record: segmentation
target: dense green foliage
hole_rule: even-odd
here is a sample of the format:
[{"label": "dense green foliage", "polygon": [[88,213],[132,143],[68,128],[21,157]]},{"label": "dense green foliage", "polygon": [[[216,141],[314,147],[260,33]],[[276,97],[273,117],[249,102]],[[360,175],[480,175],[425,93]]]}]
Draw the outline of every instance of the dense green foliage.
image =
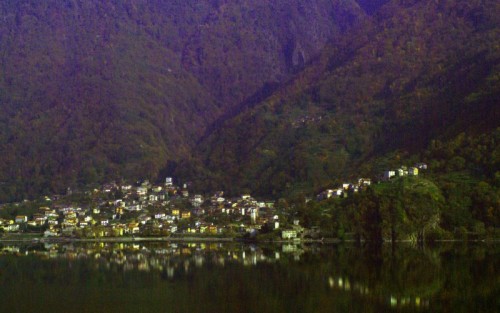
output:
[{"label": "dense green foliage", "polygon": [[[59,1],[7,0],[0,3],[0,109],[0,202],[11,201],[109,180],[150,178],[167,174],[193,181],[195,189],[209,191],[224,189],[231,194],[244,192],[272,196],[314,193],[347,179],[379,175],[387,155],[415,155],[436,139],[445,144],[461,132],[471,135],[487,133],[499,126],[500,65],[499,4],[494,0],[384,1],[308,1],[232,1]],[[468,189],[485,196],[475,204],[495,208],[491,193],[495,192],[493,181],[480,177],[496,171],[494,164],[473,173]],[[466,184],[459,174],[432,178],[445,195],[466,206],[470,203],[452,188]],[[468,167],[465,157],[445,156],[434,169]],[[486,208],[477,218],[492,215]]]},{"label": "dense green foliage", "polygon": [[[363,191],[349,194],[347,198],[333,199],[319,202],[313,201],[306,205],[304,201],[295,201],[291,216],[299,216],[306,227],[319,226],[326,235],[343,238],[348,234],[357,238],[372,241],[409,239],[417,240],[434,239],[474,239],[497,238],[500,221],[500,149],[500,128],[491,134],[472,137],[461,134],[454,139],[446,143],[435,141],[418,157],[426,160],[431,168],[423,172],[417,177],[406,177],[396,178],[386,182],[380,182]],[[388,157],[376,161],[382,164],[390,164],[394,162],[393,157]],[[413,159],[397,156],[399,163]]]},{"label": "dense green foliage", "polygon": [[198,146],[202,157],[197,166],[191,162],[179,172],[179,176],[190,176],[195,180],[199,178],[199,186],[217,187],[237,193],[246,188],[263,195],[293,194],[298,191],[316,192],[340,180],[378,174],[381,169],[373,167],[373,160],[395,149],[404,150],[412,154],[426,147],[432,139],[438,138],[445,142],[463,131],[472,134],[487,132],[499,126],[500,65],[499,6],[498,1],[392,1],[333,45],[324,49],[320,57],[297,76],[294,80],[261,103],[228,120]]},{"label": "dense green foliage", "polygon": [[128,179],[153,178],[171,162],[189,156],[194,144],[208,126],[222,114],[237,109],[241,101],[251,96],[269,82],[282,83],[320,51],[326,42],[357,21],[365,13],[352,1],[309,1],[307,8],[299,1],[272,3],[265,1],[145,1],[125,0],[59,1],[7,0],[0,3],[0,127],[0,201],[8,201],[51,192],[60,192],[70,187],[122,178]]}]

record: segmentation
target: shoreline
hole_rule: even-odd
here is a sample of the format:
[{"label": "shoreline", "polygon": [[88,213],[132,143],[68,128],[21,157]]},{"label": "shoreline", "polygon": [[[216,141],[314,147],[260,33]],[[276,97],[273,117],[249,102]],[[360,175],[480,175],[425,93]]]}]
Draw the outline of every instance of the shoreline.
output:
[{"label": "shoreline", "polygon": [[[350,243],[356,243],[356,240],[341,240],[337,238],[308,239],[284,240],[248,240],[240,238],[228,237],[209,237],[185,236],[174,237],[170,236],[166,237],[113,237],[91,238],[54,237],[32,236],[33,237],[24,236],[21,238],[0,238],[0,243],[74,243],[97,243],[101,242],[118,243],[151,242],[194,242],[233,243],[256,244],[291,244],[303,244],[312,243],[329,244]],[[473,242],[496,243],[500,242],[500,238],[496,239],[472,240],[462,240],[458,239],[438,240],[434,241],[435,243],[458,242]],[[411,241],[405,240],[400,240],[395,243],[411,243]],[[383,244],[391,244],[391,241],[384,241]],[[366,243],[365,240],[360,243]]]}]

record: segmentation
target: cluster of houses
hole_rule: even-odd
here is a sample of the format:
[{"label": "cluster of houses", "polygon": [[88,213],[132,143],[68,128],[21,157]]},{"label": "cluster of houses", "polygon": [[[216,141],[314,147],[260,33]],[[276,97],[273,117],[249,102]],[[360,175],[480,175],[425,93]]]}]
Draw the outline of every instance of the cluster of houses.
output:
[{"label": "cluster of houses", "polygon": [[[145,236],[168,236],[174,234],[192,234],[223,235],[246,234],[254,235],[264,228],[268,230],[281,230],[281,239],[290,240],[297,239],[305,234],[298,220],[286,221],[274,207],[274,201],[258,201],[248,194],[237,197],[227,198],[221,190],[208,197],[198,194],[190,195],[187,183],[181,187],[174,184],[172,178],[167,177],[164,183],[153,185],[148,180],[132,185],[119,185],[115,183],[106,184],[97,189],[87,192],[87,196],[95,200],[86,207],[69,205],[63,201],[50,202],[55,199],[45,198],[50,205],[41,207],[33,215],[19,215],[12,219],[0,219],[0,228],[5,232],[16,232],[34,230],[44,230],[44,235],[48,237],[60,236],[95,237]],[[328,189],[317,195],[318,200],[345,197],[352,193],[359,192],[372,184],[371,178],[360,178],[354,183],[344,183],[340,188]],[[428,169],[426,163],[419,163],[412,167],[401,166],[398,170],[386,170],[380,178],[384,182],[396,177],[409,176],[417,176],[420,170]]]},{"label": "cluster of houses", "polygon": [[320,122],[323,118],[325,116],[315,116],[305,115],[298,118],[291,123],[293,128],[298,128],[306,126],[306,125],[315,123]]},{"label": "cluster of houses", "polygon": [[[163,184],[155,185],[146,180],[135,185],[119,185],[115,183],[106,184],[97,189],[87,192],[88,196],[98,200],[96,204],[85,207],[77,207],[65,204],[63,200],[48,206],[40,207],[37,212],[30,216],[22,215],[16,216],[14,220],[0,220],[0,228],[7,232],[14,232],[37,229],[45,229],[44,233],[45,237],[61,236],[94,237],[147,236],[167,236],[173,234],[199,234],[216,235],[246,233],[256,233],[260,228],[280,229],[280,218],[274,209],[274,201],[258,201],[248,194],[233,198],[226,198],[221,190],[208,197],[198,194],[190,195],[187,183],[181,187],[174,185],[172,178],[168,177]],[[283,238],[290,239],[298,237],[301,229],[296,220],[284,233]]]},{"label": "cluster of houses", "polygon": [[395,177],[414,176],[418,176],[419,174],[419,170],[427,170],[428,167],[426,163],[418,163],[411,167],[401,166],[400,168],[392,170],[385,170],[381,178],[382,181],[388,181],[393,178]]},{"label": "cluster of houses", "polygon": [[320,193],[317,197],[318,200],[323,200],[333,198],[340,198],[347,197],[348,194],[352,192],[358,192],[366,188],[371,185],[372,181],[368,178],[359,178],[356,183],[343,183],[341,187],[332,189],[328,189]]},{"label": "cluster of houses", "polygon": [[[343,183],[342,186],[337,188],[325,190],[316,196],[318,200],[323,200],[333,198],[342,198],[347,197],[349,193],[355,193],[360,191],[366,188],[372,184],[372,180],[368,178],[360,178],[354,183]],[[426,163],[417,163],[412,167],[402,166],[397,169],[384,171],[380,177],[380,181],[389,181],[393,178],[397,177],[412,176],[418,176],[420,170],[427,170],[428,167]]]}]

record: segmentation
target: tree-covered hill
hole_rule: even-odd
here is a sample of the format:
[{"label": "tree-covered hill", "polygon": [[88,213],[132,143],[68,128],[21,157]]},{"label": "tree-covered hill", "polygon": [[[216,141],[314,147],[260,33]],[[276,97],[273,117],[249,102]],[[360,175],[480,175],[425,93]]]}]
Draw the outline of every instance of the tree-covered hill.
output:
[{"label": "tree-covered hill", "polygon": [[298,70],[315,57],[327,42],[335,40],[365,17],[365,13],[355,1],[346,1],[316,0],[304,2],[299,0],[275,1],[235,0],[231,1],[213,1],[214,8],[201,24],[197,25],[196,31],[189,37],[183,51],[182,58],[183,65],[198,78],[203,85],[208,87],[212,95],[230,107],[237,106],[260,91],[263,86],[271,86],[285,82]]},{"label": "tree-covered hill", "polygon": [[212,122],[229,110],[237,109],[241,102],[269,84],[278,84],[288,79],[316,55],[328,41],[339,36],[366,15],[354,1],[337,1],[315,0],[303,5],[301,1],[199,1],[73,0],[8,0],[0,2],[0,201],[7,201],[50,192],[60,192],[67,187],[120,178],[133,179],[144,177],[154,178],[169,160],[179,160],[191,154],[194,144]]},{"label": "tree-covered hill", "polygon": [[470,134],[487,133],[500,125],[500,68],[500,4],[496,1],[391,1],[332,45],[326,47],[320,56],[286,85],[262,102],[221,123],[197,148],[202,158],[191,160],[179,168],[179,176],[190,176],[201,185],[238,192],[249,190],[262,194],[289,194],[298,191],[317,191],[342,179],[352,178],[357,175],[377,175],[373,160],[397,149],[415,153],[428,146],[431,140],[438,138],[445,141],[464,131]]},{"label": "tree-covered hill", "polygon": [[414,154],[437,138],[444,142],[462,132],[474,135],[486,133],[499,126],[500,50],[500,4],[492,0],[387,1],[321,0],[305,1],[221,0],[187,1],[135,0],[46,0],[4,0],[0,7],[0,201],[8,201],[115,179],[156,178],[160,172],[192,180],[197,188],[227,190],[234,193],[246,190],[263,195],[317,191],[338,181],[356,176],[378,174],[377,160],[396,150]]}]

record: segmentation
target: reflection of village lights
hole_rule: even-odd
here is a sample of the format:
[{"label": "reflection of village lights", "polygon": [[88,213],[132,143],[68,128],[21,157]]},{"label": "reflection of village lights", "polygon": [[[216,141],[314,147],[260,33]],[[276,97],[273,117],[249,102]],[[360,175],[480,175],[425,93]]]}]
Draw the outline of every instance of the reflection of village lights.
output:
[{"label": "reflection of village lights", "polygon": [[345,290],[349,291],[351,290],[351,286],[349,281],[347,278],[345,281]]},{"label": "reflection of village lights", "polygon": [[204,262],[204,258],[203,257],[198,255],[198,256],[195,257],[195,263],[196,267],[200,268],[202,267]]},{"label": "reflection of village lights", "polygon": [[218,262],[217,262],[219,266],[220,266],[224,267],[225,265],[225,259],[221,257],[219,259],[218,257]]},{"label": "reflection of village lights", "polygon": [[390,305],[393,307],[397,306],[397,299],[392,296],[390,298]]},{"label": "reflection of village lights", "polygon": [[[339,277],[335,278],[331,276],[328,279],[328,284],[330,288],[336,288],[343,291],[353,292],[357,292],[361,294],[367,296],[370,294],[370,290],[368,287],[356,282],[352,282],[347,278],[343,277]],[[429,300],[425,300],[418,297],[402,296],[398,296],[390,295],[388,301],[390,306],[393,307],[415,306],[416,307],[429,307]],[[385,302],[388,296],[381,296],[381,300]]]},{"label": "reflection of village lights", "polygon": [[174,276],[174,268],[172,266],[168,266],[170,267],[167,267],[167,274],[168,278],[172,279]]},{"label": "reflection of village lights", "polygon": [[412,298],[412,297],[407,296],[403,297],[399,297],[393,296],[391,294],[389,302],[392,308],[393,307],[399,307],[415,305],[413,306],[418,307],[424,306],[428,307],[429,303],[429,300],[423,300],[419,297]]},{"label": "reflection of village lights", "polygon": [[[1,252],[19,256],[28,255],[33,255],[43,259],[86,260],[97,260],[93,265],[97,269],[110,269],[116,266],[124,272],[133,271],[149,272],[154,271],[166,273],[168,278],[173,278],[177,269],[183,269],[185,273],[189,273],[192,267],[200,268],[204,266],[207,260],[211,260],[211,263],[221,267],[225,266],[226,262],[238,263],[247,266],[254,266],[260,263],[271,262],[277,262],[282,259],[282,253],[278,250],[274,251],[274,257],[266,256],[263,250],[258,246],[252,245],[243,248],[239,246],[227,247],[223,243],[213,244],[190,243],[180,244],[169,243],[162,246],[153,248],[149,245],[134,243],[120,243],[101,242],[78,245],[74,243],[66,244],[52,243],[30,248],[22,248],[16,245],[3,247]],[[286,259],[300,261],[300,256],[304,251],[296,245],[289,245],[284,248]]]}]

